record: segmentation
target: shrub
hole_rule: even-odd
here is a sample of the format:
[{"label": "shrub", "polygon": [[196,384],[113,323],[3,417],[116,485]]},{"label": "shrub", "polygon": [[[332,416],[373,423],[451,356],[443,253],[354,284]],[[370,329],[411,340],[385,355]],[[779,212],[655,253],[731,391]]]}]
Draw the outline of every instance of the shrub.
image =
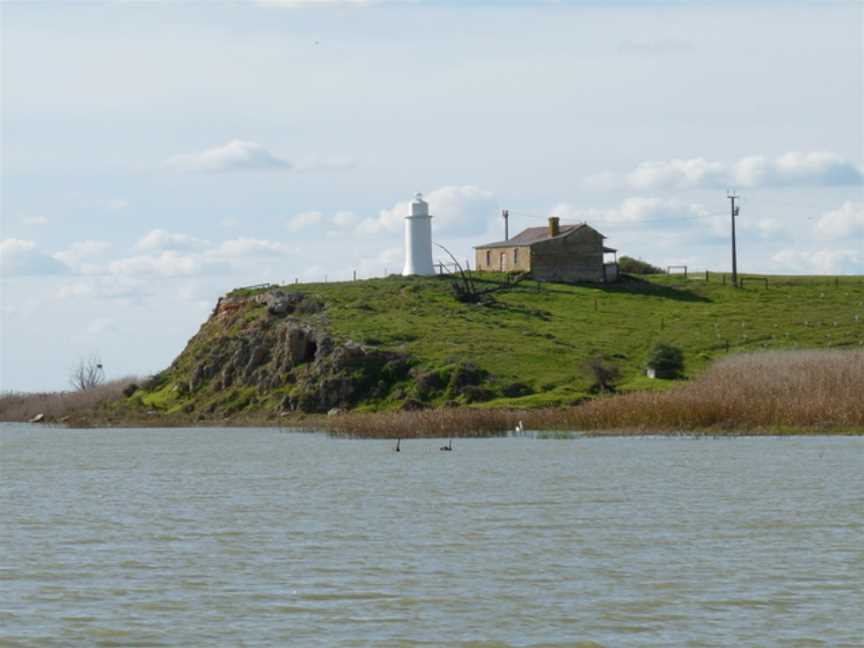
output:
[{"label": "shrub", "polygon": [[664,274],[664,270],[649,263],[641,260],[626,256],[623,256],[618,260],[619,270],[623,273],[643,275],[654,274]]},{"label": "shrub", "polygon": [[501,389],[502,394],[507,397],[519,397],[529,395],[533,393],[533,390],[526,384],[518,382],[514,382],[505,386]]},{"label": "shrub", "polygon": [[449,381],[447,387],[446,396],[451,399],[455,399],[460,395],[465,394],[467,388],[481,385],[488,376],[488,372],[472,363],[468,362],[458,364],[451,372]]},{"label": "shrub", "polygon": [[432,397],[434,393],[444,388],[449,380],[449,375],[442,375],[442,372],[432,370],[427,372],[419,371],[415,371],[415,388],[418,398],[424,400]]},{"label": "shrub", "polygon": [[684,368],[684,356],[681,349],[672,345],[665,343],[658,343],[654,348],[650,354],[647,363],[647,367],[654,370],[656,376],[662,378],[674,378],[680,375]]},{"label": "shrub", "polygon": [[585,366],[588,372],[593,378],[594,382],[589,390],[593,393],[602,392],[616,392],[615,382],[620,378],[620,369],[616,366],[607,362],[602,356],[598,355],[586,361]]},{"label": "shrub", "polygon": [[462,396],[466,404],[481,402],[484,402],[490,400],[495,396],[494,392],[489,389],[475,385],[467,385],[461,389]]}]

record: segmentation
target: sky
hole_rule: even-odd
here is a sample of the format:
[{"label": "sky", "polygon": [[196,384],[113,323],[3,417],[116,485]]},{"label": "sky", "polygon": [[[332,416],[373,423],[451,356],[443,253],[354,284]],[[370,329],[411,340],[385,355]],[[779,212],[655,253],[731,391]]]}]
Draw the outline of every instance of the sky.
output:
[{"label": "sky", "polygon": [[738,268],[745,272],[803,274],[864,274],[864,4],[857,2],[503,2],[406,2],[363,0],[237,0],[233,2],[0,2],[0,55],[0,391],[65,389],[74,364],[95,353],[110,377],[151,374],[167,366],[210,313],[218,297],[236,287],[267,282],[338,281],[401,271],[403,218],[414,192],[423,192],[433,215],[433,238],[462,259],[473,257],[472,246],[504,238],[501,209],[509,209],[511,234],[559,215],[563,223],[587,222],[604,234],[610,247],[661,266],[685,264],[692,270],[730,270],[729,190],[740,195]]}]

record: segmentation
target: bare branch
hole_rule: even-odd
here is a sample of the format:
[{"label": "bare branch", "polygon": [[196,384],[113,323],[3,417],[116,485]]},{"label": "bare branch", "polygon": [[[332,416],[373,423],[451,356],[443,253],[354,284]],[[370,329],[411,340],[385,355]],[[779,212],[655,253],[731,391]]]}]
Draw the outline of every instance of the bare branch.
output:
[{"label": "bare branch", "polygon": [[75,390],[82,391],[89,390],[99,386],[105,382],[104,372],[101,360],[97,354],[93,354],[87,359],[82,358],[70,374],[70,383]]}]

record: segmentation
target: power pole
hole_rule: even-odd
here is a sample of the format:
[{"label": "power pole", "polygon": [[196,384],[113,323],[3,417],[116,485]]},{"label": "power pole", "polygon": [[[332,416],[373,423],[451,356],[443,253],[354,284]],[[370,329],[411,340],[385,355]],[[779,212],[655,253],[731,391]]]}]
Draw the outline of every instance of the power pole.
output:
[{"label": "power pole", "polygon": [[734,192],[727,192],[727,196],[730,200],[731,214],[731,235],[732,257],[732,286],[738,288],[737,263],[736,236],[736,227],[735,220],[738,215],[740,207],[736,207],[735,202],[738,197]]},{"label": "power pole", "polygon": [[509,211],[505,209],[502,212],[502,216],[504,220],[505,236],[505,241],[509,239]]}]

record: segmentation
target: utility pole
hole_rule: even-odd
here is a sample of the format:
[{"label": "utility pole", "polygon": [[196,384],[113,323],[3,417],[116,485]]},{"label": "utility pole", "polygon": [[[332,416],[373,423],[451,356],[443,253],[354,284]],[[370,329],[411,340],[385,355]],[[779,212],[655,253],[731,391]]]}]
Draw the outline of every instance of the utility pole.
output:
[{"label": "utility pole", "polygon": [[502,216],[504,220],[505,237],[505,241],[509,239],[509,211],[505,209],[502,212]]},{"label": "utility pole", "polygon": [[738,215],[740,207],[736,207],[735,202],[738,197],[734,192],[727,192],[727,196],[730,200],[731,214],[731,235],[732,257],[732,286],[738,288],[737,263],[736,236],[736,229],[735,220]]}]

